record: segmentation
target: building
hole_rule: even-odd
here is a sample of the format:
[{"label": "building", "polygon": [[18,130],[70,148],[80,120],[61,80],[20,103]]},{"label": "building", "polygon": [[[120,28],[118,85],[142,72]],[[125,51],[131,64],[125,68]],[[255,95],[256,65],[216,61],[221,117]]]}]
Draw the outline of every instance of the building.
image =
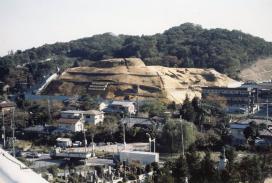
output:
[{"label": "building", "polygon": [[80,132],[84,130],[84,122],[82,118],[78,119],[74,118],[76,119],[73,119],[61,118],[57,121],[58,123],[59,128],[63,129],[67,131],[74,132]]},{"label": "building", "polygon": [[16,104],[12,102],[2,101],[0,104],[0,108],[2,111],[3,113],[4,110],[7,111],[13,110],[16,106]]},{"label": "building", "polygon": [[232,144],[235,145],[239,145],[244,144],[246,143],[246,139],[244,135],[244,130],[250,125],[246,124],[244,124],[234,123],[230,125],[230,129],[232,140]]},{"label": "building", "polygon": [[130,114],[135,115],[137,111],[135,106],[135,102],[129,101],[113,101],[109,103],[108,104],[104,103],[101,104],[100,107],[105,113],[115,113],[126,114]]},{"label": "building", "polygon": [[58,148],[59,147],[66,148],[67,147],[71,147],[72,145],[72,140],[69,138],[57,138],[56,140]]},{"label": "building", "polygon": [[142,165],[145,165],[150,164],[154,162],[159,162],[159,153],[150,152],[138,151],[132,151],[124,150],[120,152],[120,161],[122,162],[124,161],[128,163],[138,163]]},{"label": "building", "polygon": [[272,126],[272,122],[261,119],[245,119],[247,120],[242,120],[235,123],[231,123],[230,126],[230,130],[232,138],[232,144],[235,145],[239,145],[244,144],[246,143],[246,139],[244,135],[244,130],[251,124],[249,123],[253,121],[258,125],[266,124],[266,128],[261,130],[259,130],[259,137],[264,139],[270,142],[272,142],[272,130],[271,132]]},{"label": "building", "polygon": [[99,123],[103,123],[104,119],[104,112],[96,110],[81,111],[79,110],[69,110],[65,111],[61,111],[61,118],[70,119],[78,119],[82,117],[83,115],[84,122],[91,124],[95,124],[95,125]]},{"label": "building", "polygon": [[255,103],[257,103],[258,95],[257,89],[256,88],[244,87],[231,88],[225,87],[203,87],[202,90],[202,97],[205,98],[211,95],[221,96],[217,98],[215,97],[214,96],[214,100],[220,100],[224,99],[227,103],[230,110],[235,110],[235,108],[241,111],[248,112],[252,112],[255,108]]},{"label": "building", "polygon": [[14,182],[21,183],[28,183],[32,182],[39,183],[48,183],[48,182],[35,172],[33,170],[29,168],[21,162],[12,156],[7,152],[0,148],[0,182],[3,183],[16,183]]}]

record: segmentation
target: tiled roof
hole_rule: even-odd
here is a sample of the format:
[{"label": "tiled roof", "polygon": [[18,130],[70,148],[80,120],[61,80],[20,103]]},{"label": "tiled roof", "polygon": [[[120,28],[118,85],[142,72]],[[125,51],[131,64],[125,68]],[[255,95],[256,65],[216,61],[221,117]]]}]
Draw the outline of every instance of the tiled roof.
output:
[{"label": "tiled roof", "polygon": [[271,131],[267,129],[262,129],[264,130],[260,130],[259,133],[260,136],[264,136],[268,137],[268,136],[272,137],[272,132]]},{"label": "tiled roof", "polygon": [[4,108],[15,107],[15,103],[11,102],[7,102],[5,101],[0,103],[0,108]]}]

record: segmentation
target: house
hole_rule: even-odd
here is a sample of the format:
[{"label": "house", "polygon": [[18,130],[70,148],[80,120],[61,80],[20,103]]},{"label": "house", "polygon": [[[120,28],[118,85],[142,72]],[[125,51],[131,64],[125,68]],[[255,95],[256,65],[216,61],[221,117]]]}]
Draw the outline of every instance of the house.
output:
[{"label": "house", "polygon": [[95,124],[95,125],[99,123],[103,123],[104,119],[104,112],[96,110],[80,111],[82,110],[69,110],[65,111],[61,111],[61,118],[70,119],[81,119],[79,118],[83,117],[84,122],[91,124]]},{"label": "house", "polygon": [[71,147],[72,146],[72,142],[70,138],[57,138],[56,140],[58,148],[59,147],[66,148],[67,147]]},{"label": "house", "polygon": [[106,113],[115,113],[126,114],[130,114],[135,115],[137,110],[136,111],[135,102],[129,101],[113,101],[109,103],[108,104],[104,103],[100,105],[100,108]]},{"label": "house", "polygon": [[121,162],[126,161],[128,163],[138,163],[142,165],[145,165],[150,164],[154,162],[159,162],[159,153],[149,152],[140,151],[136,151],[122,150],[119,155],[120,159]]},{"label": "house", "polygon": [[63,129],[65,131],[76,132],[80,132],[84,130],[84,120],[82,118],[78,119],[77,118],[71,119],[64,118],[60,118],[57,122],[60,129]]},{"label": "house", "polygon": [[232,144],[235,145],[239,145],[244,144],[246,143],[246,139],[244,135],[244,130],[250,125],[246,124],[232,123],[234,124],[230,124],[230,128],[232,140]]},{"label": "house", "polygon": [[230,130],[232,138],[232,144],[235,145],[241,145],[246,143],[246,139],[244,135],[244,130],[249,126],[250,122],[254,121],[257,125],[260,125],[265,124],[266,126],[266,128],[259,130],[259,137],[272,142],[272,132],[271,130],[272,126],[272,122],[261,119],[246,119],[244,120],[243,120],[233,123],[230,124]]},{"label": "house", "polygon": [[6,101],[2,101],[0,104],[0,109],[3,111],[1,112],[6,111],[14,110],[16,106],[16,104],[15,103]]}]

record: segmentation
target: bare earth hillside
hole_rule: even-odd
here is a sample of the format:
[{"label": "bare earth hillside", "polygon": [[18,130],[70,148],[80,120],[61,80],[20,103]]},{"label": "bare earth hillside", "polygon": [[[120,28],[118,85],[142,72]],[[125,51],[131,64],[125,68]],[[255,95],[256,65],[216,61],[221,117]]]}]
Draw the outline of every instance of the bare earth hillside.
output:
[{"label": "bare earth hillside", "polygon": [[130,58],[126,59],[114,59],[101,61],[96,67],[81,67],[71,68],[62,73],[58,79],[50,83],[44,92],[52,94],[59,94],[70,95],[86,93],[93,95],[99,95],[106,98],[122,99],[125,96],[145,98],[158,98],[165,99],[168,101],[174,101],[177,103],[182,103],[187,94],[191,99],[195,96],[201,97],[201,87],[206,86],[237,86],[241,84],[225,75],[217,72],[213,69],[180,68],[171,68],[159,66],[146,66],[141,59]]},{"label": "bare earth hillside", "polygon": [[256,62],[256,63],[251,66],[247,68],[242,70],[240,74],[240,78],[244,81],[254,81],[259,82],[268,81],[272,79],[272,58],[268,58],[266,59],[261,59]]}]

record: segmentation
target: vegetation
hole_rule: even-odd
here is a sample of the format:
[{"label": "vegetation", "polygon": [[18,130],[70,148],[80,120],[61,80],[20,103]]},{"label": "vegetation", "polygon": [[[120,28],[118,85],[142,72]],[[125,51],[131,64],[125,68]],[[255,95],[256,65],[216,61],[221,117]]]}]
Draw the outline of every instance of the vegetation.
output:
[{"label": "vegetation", "polygon": [[187,153],[185,157],[181,156],[174,161],[165,163],[163,168],[156,170],[153,179],[154,181],[159,180],[158,182],[185,182],[185,177],[187,177],[190,183],[236,183],[240,182],[257,183],[263,182],[271,170],[271,155],[267,156],[255,156],[242,158],[240,161],[235,161],[229,157],[230,161],[227,166],[224,170],[219,170],[217,162],[211,158],[211,155],[208,151],[203,158],[196,152],[195,151]]},{"label": "vegetation", "polygon": [[55,69],[57,65],[63,68],[70,66],[79,66],[81,61],[97,61],[103,59],[118,57],[137,57],[142,59],[148,65],[160,65],[174,67],[186,67],[209,68],[215,68],[218,72],[226,73],[232,77],[236,77],[239,70],[243,67],[253,63],[257,58],[271,56],[272,52],[272,44],[260,38],[249,35],[236,30],[230,31],[223,29],[203,29],[201,26],[190,23],[186,23],[179,26],[171,28],[163,33],[150,36],[136,36],[120,35],[118,36],[107,33],[77,40],[66,43],[58,43],[50,45],[46,45],[36,48],[32,48],[24,51],[18,50],[16,52],[0,58],[0,66],[1,76],[0,80],[8,80],[8,77],[13,71],[14,66],[18,65],[25,66],[31,74],[28,78],[36,81],[49,73]]}]

